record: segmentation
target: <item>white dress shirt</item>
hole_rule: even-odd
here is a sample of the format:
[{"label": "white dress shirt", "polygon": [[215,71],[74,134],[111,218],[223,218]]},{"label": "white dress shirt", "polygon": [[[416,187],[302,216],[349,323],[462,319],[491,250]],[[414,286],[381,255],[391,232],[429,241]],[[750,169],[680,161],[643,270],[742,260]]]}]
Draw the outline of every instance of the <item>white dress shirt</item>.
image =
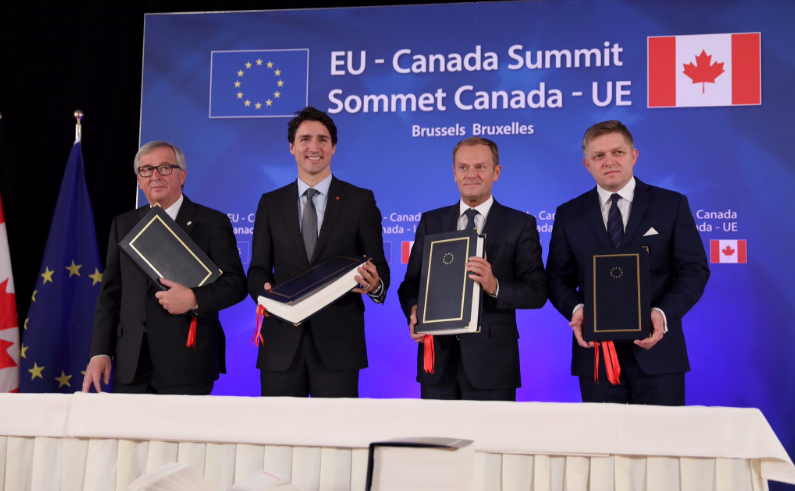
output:
[{"label": "white dress shirt", "polygon": [[[490,196],[485,202],[474,208],[479,213],[473,218],[479,234],[483,233],[488,214],[494,202],[493,196]],[[464,230],[468,223],[468,218],[465,214],[465,212],[472,208],[461,200],[459,206],[459,216],[457,224],[457,230]],[[497,279],[497,286],[494,293],[490,295],[493,298],[497,298],[499,291],[499,283]]]},{"label": "white dress shirt", "polygon": [[[313,197],[317,216],[318,236],[319,236],[325,212],[331,180],[333,175],[330,173],[327,177],[314,186],[310,186],[318,192]],[[304,209],[307,201],[306,191],[311,187],[299,178],[297,180],[298,187],[299,217],[299,230],[302,230],[302,222]]]}]

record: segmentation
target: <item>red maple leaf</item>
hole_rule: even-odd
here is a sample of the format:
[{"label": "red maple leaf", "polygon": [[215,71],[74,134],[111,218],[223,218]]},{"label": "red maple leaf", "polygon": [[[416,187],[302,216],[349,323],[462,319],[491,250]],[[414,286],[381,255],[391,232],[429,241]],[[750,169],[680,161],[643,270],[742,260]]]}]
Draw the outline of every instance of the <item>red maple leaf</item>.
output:
[{"label": "red maple leaf", "polygon": [[704,93],[705,83],[715,83],[715,79],[724,72],[724,63],[711,62],[712,55],[707,55],[703,49],[701,54],[696,57],[696,66],[692,62],[684,66],[683,73],[691,79],[693,84],[702,83],[702,93]]},{"label": "red maple leaf", "polygon": [[732,246],[727,245],[722,251],[724,255],[730,256],[734,254],[735,250],[730,247]]},{"label": "red maple leaf", "polygon": [[0,330],[15,328],[19,326],[18,322],[16,305],[15,300],[15,294],[6,292],[8,281],[7,279],[0,284]]},{"label": "red maple leaf", "polygon": [[19,366],[16,362],[8,353],[8,349],[15,344],[15,343],[0,339],[0,369],[1,369]]}]

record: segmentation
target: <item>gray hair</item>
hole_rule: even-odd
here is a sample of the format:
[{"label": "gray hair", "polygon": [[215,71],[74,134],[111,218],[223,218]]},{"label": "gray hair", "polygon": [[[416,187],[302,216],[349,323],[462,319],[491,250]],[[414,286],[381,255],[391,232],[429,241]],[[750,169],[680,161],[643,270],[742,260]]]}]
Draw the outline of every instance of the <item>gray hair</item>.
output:
[{"label": "gray hair", "polygon": [[163,141],[151,141],[142,146],[135,156],[134,161],[134,170],[137,175],[137,173],[141,158],[159,148],[168,147],[174,152],[177,165],[182,170],[186,170],[186,163],[184,154],[179,147],[171,143]]}]

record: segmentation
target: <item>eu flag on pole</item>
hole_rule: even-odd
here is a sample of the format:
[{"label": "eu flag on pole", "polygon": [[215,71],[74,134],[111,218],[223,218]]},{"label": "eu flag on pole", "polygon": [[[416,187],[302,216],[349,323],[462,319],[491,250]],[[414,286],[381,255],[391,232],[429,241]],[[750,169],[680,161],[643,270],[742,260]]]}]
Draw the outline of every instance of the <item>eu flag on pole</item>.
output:
[{"label": "eu flag on pole", "polygon": [[64,175],[39,275],[23,327],[20,370],[20,392],[50,393],[55,392],[72,393],[81,389],[85,370],[88,363],[95,305],[102,279],[101,266],[92,211],[84,175],[84,166],[80,144],[78,140],[72,148]]},{"label": "eu flag on pole", "polygon": [[309,49],[277,50],[211,51],[210,111],[209,118],[239,118],[292,117],[295,113],[308,105],[308,71]]}]

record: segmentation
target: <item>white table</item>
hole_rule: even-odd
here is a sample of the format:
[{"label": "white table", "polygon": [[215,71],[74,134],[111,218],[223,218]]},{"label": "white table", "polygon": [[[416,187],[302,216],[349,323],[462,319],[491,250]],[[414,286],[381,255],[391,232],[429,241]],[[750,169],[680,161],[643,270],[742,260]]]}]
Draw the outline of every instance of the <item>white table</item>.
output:
[{"label": "white table", "polygon": [[760,411],[753,409],[698,407],[674,408],[604,404],[573,404],[434,401],[394,399],[317,399],[72,394],[0,394],[0,468],[0,490],[119,490],[147,471],[173,460],[193,464],[220,490],[264,467],[288,477],[303,490],[363,490],[369,442],[404,436],[449,436],[474,440],[476,453],[475,490],[660,490],[765,490],[769,479],[795,484],[795,466]]}]

